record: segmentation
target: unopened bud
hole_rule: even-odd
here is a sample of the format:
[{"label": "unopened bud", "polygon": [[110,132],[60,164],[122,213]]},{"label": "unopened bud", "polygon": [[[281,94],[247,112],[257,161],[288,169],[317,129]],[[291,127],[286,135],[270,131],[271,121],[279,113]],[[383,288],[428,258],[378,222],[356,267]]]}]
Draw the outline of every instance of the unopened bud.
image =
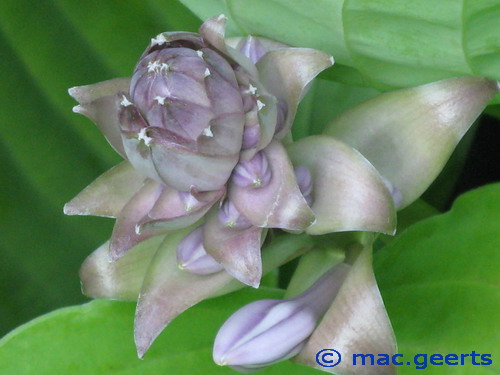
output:
[{"label": "unopened bud", "polygon": [[347,274],[349,266],[344,263],[336,266],[326,273],[309,289],[304,293],[292,299],[284,300],[262,300],[251,303],[240,309],[227,320],[217,334],[214,345],[213,357],[215,362],[220,365],[227,365],[239,371],[245,371],[262,368],[276,362],[290,358],[298,353],[315,328],[318,320],[326,311],[335,297]]},{"label": "unopened bud", "polygon": [[218,263],[214,258],[207,253],[203,245],[203,232],[202,227],[198,227],[187,235],[179,244],[177,248],[177,259],[179,268],[186,270],[194,274],[205,275],[223,271],[223,266]]},{"label": "unopened bud", "polygon": [[260,139],[260,131],[259,126],[246,126],[244,129],[242,145],[242,149],[248,149],[253,147],[257,145]]},{"label": "unopened bud", "polygon": [[233,172],[232,181],[237,185],[244,188],[250,187],[257,188],[267,186],[270,181],[272,176],[270,167],[268,163],[267,158],[263,152],[258,152],[252,159],[238,163]]},{"label": "unopened bud", "polygon": [[226,200],[223,204],[219,210],[218,215],[219,220],[224,226],[234,228],[241,229],[245,229],[251,227],[251,223],[241,214],[235,206],[230,200]]},{"label": "unopened bud", "polygon": [[186,211],[190,211],[199,207],[204,204],[201,202],[189,192],[179,191],[181,192],[178,192],[179,197],[183,204]]}]

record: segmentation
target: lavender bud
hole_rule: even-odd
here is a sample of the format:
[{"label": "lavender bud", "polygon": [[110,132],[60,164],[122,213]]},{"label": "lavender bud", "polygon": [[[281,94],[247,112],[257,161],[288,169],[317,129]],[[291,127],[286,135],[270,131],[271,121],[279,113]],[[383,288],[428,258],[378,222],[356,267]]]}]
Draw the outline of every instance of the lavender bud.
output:
[{"label": "lavender bud", "polygon": [[242,147],[242,149],[248,149],[256,146],[258,143],[260,139],[260,131],[259,126],[246,126],[244,129]]},{"label": "lavender bud", "polygon": [[312,332],[316,325],[316,317],[313,312],[301,303],[291,300],[286,301],[278,300],[260,300],[247,305],[235,313],[226,321],[217,334],[214,345],[213,358],[218,365],[227,365],[241,369],[257,369],[288,358],[298,353],[302,346],[304,341]]},{"label": "lavender bud", "polygon": [[233,172],[232,181],[237,185],[244,188],[251,188],[249,187],[257,188],[267,186],[270,181],[272,176],[270,167],[268,163],[267,158],[263,152],[259,152],[255,154],[253,158],[248,161],[243,161],[237,164]]},{"label": "lavender bud", "polygon": [[179,197],[182,202],[185,209],[188,212],[199,207],[200,206],[204,204],[198,200],[189,192],[179,191],[178,193]]},{"label": "lavender bud", "polygon": [[251,36],[247,36],[249,37],[244,38],[239,42],[237,46],[237,50],[238,50],[247,57],[255,64],[266,52],[260,41],[256,38]]},{"label": "lavender bud", "polygon": [[[203,83],[207,69],[211,70],[203,59],[198,56],[195,50],[184,48],[164,48],[153,52],[140,60],[132,78],[130,93],[132,100],[149,123],[155,126],[164,128],[184,137],[195,140],[208,125],[213,116],[209,111],[200,108],[211,108],[211,103]],[[187,113],[182,107],[189,106],[195,114]],[[187,79],[187,73],[196,79]]]},{"label": "lavender bud", "polygon": [[313,199],[312,200],[313,182],[312,177],[310,172],[308,168],[304,166],[300,165],[300,166],[295,167],[294,171],[298,186],[308,205],[311,206]]},{"label": "lavender bud", "polygon": [[250,303],[236,312],[226,321],[217,334],[214,345],[213,356],[214,361],[220,365],[228,365],[237,370],[242,371],[261,368],[276,362],[290,358],[298,353],[315,328],[318,320],[326,311],[335,297],[347,274],[349,266],[344,263],[336,266],[326,273],[309,289],[304,293],[292,299],[284,300],[263,300]]},{"label": "lavender bud", "polygon": [[223,266],[217,262],[214,258],[207,253],[203,245],[203,232],[202,227],[198,227],[187,235],[179,244],[177,248],[177,259],[179,268],[186,270],[194,274],[203,275],[212,274],[223,270]]},{"label": "lavender bud", "polygon": [[250,228],[251,224],[237,209],[231,201],[226,200],[223,204],[219,210],[218,215],[219,220],[224,226],[232,228],[243,229]]}]

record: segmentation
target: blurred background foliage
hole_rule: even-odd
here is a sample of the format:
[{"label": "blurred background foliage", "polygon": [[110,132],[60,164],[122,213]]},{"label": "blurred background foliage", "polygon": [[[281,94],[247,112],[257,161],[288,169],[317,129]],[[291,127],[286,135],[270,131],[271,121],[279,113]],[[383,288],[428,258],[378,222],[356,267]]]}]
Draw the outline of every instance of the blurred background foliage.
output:
[{"label": "blurred background foliage", "polygon": [[[87,299],[81,295],[78,277],[78,268],[86,256],[109,237],[113,224],[112,220],[92,217],[67,217],[62,214],[62,206],[100,174],[120,160],[90,120],[70,112],[74,102],[67,94],[67,88],[131,74],[136,61],[151,37],[163,31],[174,30],[196,31],[201,21],[177,0],[2,0],[0,6],[0,259],[0,335],[34,317],[59,307],[80,303]],[[369,59],[358,48],[352,67],[338,41],[325,44],[317,40],[329,53],[338,46],[341,64],[327,73],[314,85],[302,104],[294,131],[296,137],[319,132],[327,121],[349,107],[386,89],[398,87],[405,76],[409,85],[426,79],[443,78],[465,71],[446,71],[445,67],[422,77],[403,65],[385,65]],[[498,157],[499,143],[498,106],[490,106],[480,122],[463,142],[440,177],[424,198],[442,210],[448,208],[458,193],[488,182],[500,180]],[[258,22],[246,13],[244,1],[231,1],[235,8],[240,7],[239,29],[254,32],[264,30],[285,42],[289,39],[305,46],[318,47],[307,43],[315,34],[307,34],[309,20],[304,17],[292,35],[276,28],[279,22],[272,22],[273,17],[300,19],[300,11],[290,12],[290,8],[284,8],[283,1],[257,2],[253,12],[262,12]],[[225,2],[192,0],[184,2],[203,14],[216,15]],[[487,63],[478,56],[474,69],[494,75],[498,72],[487,69],[500,56],[492,53]],[[498,47],[498,35],[489,31],[486,39]],[[469,23],[475,24],[480,10],[475,9]],[[485,22],[492,23],[490,15],[481,13]],[[308,6],[309,1],[296,1],[297,6]],[[354,82],[370,87],[360,87],[344,84]],[[338,1],[314,3],[318,7]],[[230,31],[237,34],[238,26],[232,25]],[[498,17],[498,0],[493,12]],[[264,3],[269,5],[268,11],[262,8]],[[389,83],[390,74],[394,74],[394,80]]]}]

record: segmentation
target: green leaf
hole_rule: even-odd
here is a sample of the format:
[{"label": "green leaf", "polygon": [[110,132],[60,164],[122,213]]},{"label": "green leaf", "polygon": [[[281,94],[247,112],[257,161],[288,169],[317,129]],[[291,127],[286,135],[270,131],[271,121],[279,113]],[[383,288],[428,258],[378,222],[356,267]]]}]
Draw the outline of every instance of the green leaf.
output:
[{"label": "green leaf", "polygon": [[[500,184],[492,184],[470,192],[460,197],[448,213],[432,217],[410,227],[399,237],[377,253],[374,259],[377,279],[398,340],[399,350],[408,359],[417,353],[466,354],[473,350],[482,354],[493,354],[493,358],[498,358],[500,337],[500,293],[498,288],[500,281],[500,257],[497,252],[500,247]],[[493,366],[472,366],[470,356],[464,366],[431,366],[430,373],[449,374],[489,374],[496,373]],[[400,374],[413,374],[415,366],[399,366]]]},{"label": "green leaf", "polygon": [[[268,289],[258,291],[246,289],[245,290],[202,303],[189,310],[177,319],[167,328],[142,361],[137,358],[133,341],[133,320],[135,307],[133,303],[103,301],[97,300],[85,305],[65,308],[39,318],[17,329],[0,341],[0,371],[1,375],[104,374],[194,374],[235,374],[232,370],[214,365],[211,356],[212,345],[216,333],[221,324],[238,308],[256,299],[269,298],[282,298],[283,291]],[[318,374],[315,370],[285,362],[260,373],[262,374]]]},{"label": "green leaf", "polygon": [[202,19],[224,12],[243,33],[263,36],[295,46],[317,48],[333,55],[338,63],[326,76],[339,82],[370,86],[382,90],[413,86],[452,77],[467,75],[478,75],[500,80],[500,3],[496,0],[471,1],[463,0],[436,1],[432,0],[377,0],[373,1],[359,0],[324,0],[311,2],[307,0],[234,0],[202,2],[195,0],[180,0]]}]

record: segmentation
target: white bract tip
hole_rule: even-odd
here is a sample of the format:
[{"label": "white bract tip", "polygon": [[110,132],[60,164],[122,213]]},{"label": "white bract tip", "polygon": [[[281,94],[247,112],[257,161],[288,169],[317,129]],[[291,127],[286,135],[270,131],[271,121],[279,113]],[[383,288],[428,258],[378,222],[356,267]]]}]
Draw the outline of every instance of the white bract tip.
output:
[{"label": "white bract tip", "polygon": [[209,69],[207,67],[204,73],[204,76],[205,78],[211,75],[211,73]]},{"label": "white bract tip", "polygon": [[120,105],[126,107],[132,105],[133,103],[129,101],[125,95],[123,95],[122,98],[121,102],[120,100]]},{"label": "white bract tip", "polygon": [[334,60],[333,56],[330,56],[330,60],[329,58],[331,64],[333,65],[334,64]]},{"label": "white bract tip", "polygon": [[77,105],[73,107],[72,110],[75,113],[83,113],[83,109],[81,105]]},{"label": "white bract tip", "polygon": [[156,61],[150,62],[148,64],[148,72],[158,72],[161,67],[161,65],[159,61],[157,59]]},{"label": "white bract tip", "polygon": [[138,224],[136,224],[134,230],[135,228],[135,233],[138,235],[142,234],[141,233],[141,226]]},{"label": "white bract tip", "polygon": [[248,88],[244,93],[248,94],[255,95],[257,91],[257,88],[255,87],[251,84],[250,83]]},{"label": "white bract tip", "polygon": [[197,55],[201,58],[203,58],[204,54],[203,55],[203,51],[199,50],[195,52],[197,53]]},{"label": "white bract tip", "polygon": [[214,135],[211,129],[211,126],[209,126],[203,130],[203,135],[209,137],[213,137]]},{"label": "white bract tip", "polygon": [[257,104],[258,110],[259,111],[266,106],[266,104],[259,100],[257,100]]},{"label": "white bract tip", "polygon": [[167,63],[162,63],[160,69],[160,71],[168,71],[170,67]]},{"label": "white bract tip", "polygon": [[227,17],[223,14],[221,14],[217,17],[217,21],[227,21]]},{"label": "white bract tip", "polygon": [[164,105],[165,103],[165,101],[166,97],[157,96],[154,98],[158,103],[160,105]]},{"label": "white bract tip", "polygon": [[78,87],[73,87],[68,89],[68,92],[71,97],[75,97],[73,96],[78,95]]},{"label": "white bract tip", "polygon": [[151,45],[152,47],[156,45],[161,45],[167,42],[167,41],[164,35],[162,34],[160,34],[155,37],[157,38],[152,38],[151,41]]},{"label": "white bract tip", "polygon": [[153,139],[146,134],[146,128],[142,128],[139,132],[137,136],[138,136],[138,141],[143,140],[146,146],[149,146],[151,143]]}]

